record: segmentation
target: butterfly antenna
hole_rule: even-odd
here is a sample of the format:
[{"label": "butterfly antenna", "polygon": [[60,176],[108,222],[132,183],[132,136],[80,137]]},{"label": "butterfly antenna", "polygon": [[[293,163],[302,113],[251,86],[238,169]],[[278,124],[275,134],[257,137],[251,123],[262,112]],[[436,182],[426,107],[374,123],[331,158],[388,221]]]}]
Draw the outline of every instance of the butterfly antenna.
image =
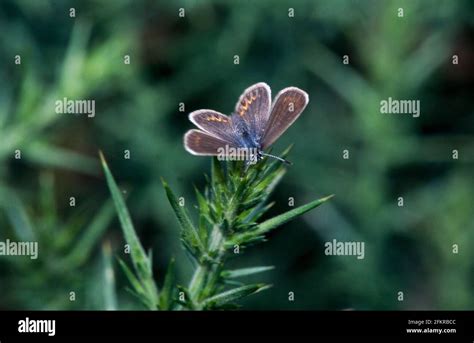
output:
[{"label": "butterfly antenna", "polygon": [[285,163],[285,164],[292,165],[292,162],[289,161],[278,156],[273,155],[262,152],[261,151],[261,155],[277,159],[278,160]]}]

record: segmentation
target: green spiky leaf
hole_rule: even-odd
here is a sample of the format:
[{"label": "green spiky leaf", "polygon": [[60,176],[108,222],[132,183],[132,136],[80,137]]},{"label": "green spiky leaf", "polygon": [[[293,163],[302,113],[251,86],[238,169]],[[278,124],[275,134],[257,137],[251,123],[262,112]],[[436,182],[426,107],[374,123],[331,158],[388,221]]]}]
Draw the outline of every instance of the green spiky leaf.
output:
[{"label": "green spiky leaf", "polygon": [[197,255],[205,252],[205,248],[198,231],[193,224],[187,213],[184,208],[179,204],[178,200],[169,186],[162,178],[162,184],[165,189],[168,200],[170,204],[173,209],[182,229],[182,235],[183,239],[186,243],[193,254]]},{"label": "green spiky leaf", "polygon": [[253,285],[248,285],[232,289],[221,293],[206,299],[202,302],[201,306],[204,308],[210,308],[219,307],[231,302],[235,301],[247,296],[261,291],[270,287],[269,285],[261,284],[251,284]]},{"label": "green spiky leaf", "polygon": [[[124,236],[127,243],[130,247],[130,254],[135,271],[137,274],[137,278],[141,287],[136,287],[136,282],[131,283],[139,294],[144,294],[148,307],[152,309],[156,309],[158,298],[158,290],[154,282],[152,274],[151,262],[139,240],[134,228],[127,208],[121,193],[109,168],[102,153],[100,151],[100,156],[107,183],[116,209]],[[131,281],[130,276],[131,270],[127,275]]]},{"label": "green spiky leaf", "polygon": [[263,272],[274,269],[274,266],[258,266],[260,267],[241,268],[243,269],[229,270],[224,271],[220,274],[225,278],[235,278],[247,276]]},{"label": "green spiky leaf", "polygon": [[162,288],[160,292],[160,309],[167,310],[171,309],[173,301],[173,291],[175,275],[174,266],[175,262],[173,258],[170,261]]}]

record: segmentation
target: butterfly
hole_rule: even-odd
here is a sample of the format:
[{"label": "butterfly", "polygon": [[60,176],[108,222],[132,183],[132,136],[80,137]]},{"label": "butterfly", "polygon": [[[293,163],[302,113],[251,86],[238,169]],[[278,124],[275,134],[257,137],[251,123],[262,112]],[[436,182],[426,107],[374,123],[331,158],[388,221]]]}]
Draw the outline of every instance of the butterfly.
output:
[{"label": "butterfly", "polygon": [[265,83],[261,82],[247,88],[240,97],[231,116],[228,116],[213,110],[204,109],[195,111],[189,114],[189,120],[199,129],[191,129],[184,136],[184,147],[190,154],[204,156],[217,156],[223,159],[231,159],[233,152],[235,159],[246,159],[248,164],[254,164],[265,156],[275,158],[286,163],[290,163],[284,159],[264,152],[296,121],[308,103],[309,99],[307,92],[295,87],[286,87],[278,93],[272,103],[271,98],[271,88]]}]

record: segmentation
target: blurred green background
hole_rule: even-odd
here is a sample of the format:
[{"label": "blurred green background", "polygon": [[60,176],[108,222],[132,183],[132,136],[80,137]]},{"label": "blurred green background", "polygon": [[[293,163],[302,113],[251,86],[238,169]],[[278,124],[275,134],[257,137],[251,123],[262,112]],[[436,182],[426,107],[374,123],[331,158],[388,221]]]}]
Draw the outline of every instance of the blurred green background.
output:
[{"label": "blurred green background", "polygon": [[[114,258],[123,255],[124,241],[98,161],[97,150],[102,149],[119,184],[124,189],[133,221],[145,248],[153,250],[154,272],[160,283],[170,257],[176,257],[179,282],[187,284],[191,268],[180,246],[178,225],[161,187],[160,176],[165,178],[195,216],[193,185],[202,186],[211,159],[189,155],[182,146],[182,135],[192,126],[186,115],[194,110],[208,107],[229,115],[243,89],[259,81],[268,82],[274,94],[286,86],[297,86],[309,92],[310,102],[302,116],[274,146],[275,153],[294,143],[289,159],[294,162],[273,197],[277,203],[268,216],[288,210],[288,197],[294,197],[296,206],[333,192],[337,196],[316,210],[274,232],[265,244],[252,247],[231,263],[236,266],[273,265],[277,268],[256,278],[274,285],[271,289],[246,299],[244,309],[474,309],[474,116],[472,103],[474,72],[474,3],[470,1],[357,1],[347,0],[325,1],[60,1],[0,0],[0,212],[0,239],[39,241],[39,258],[0,256],[0,309],[133,309],[142,307],[124,290],[128,285]],[[64,98],[96,100],[96,117],[55,113],[54,101]],[[380,101],[388,98],[421,100],[421,116],[380,114]],[[347,256],[324,256],[324,242],[332,240],[365,242],[365,260]],[[350,159],[342,159],[344,149],[349,150]],[[460,151],[458,160],[452,158],[453,149]],[[287,300],[290,291],[296,295],[293,303]],[[404,207],[397,206],[399,196],[404,197]],[[70,197],[76,197],[76,207],[70,207]],[[459,65],[452,64],[453,54],[459,57]],[[71,6],[75,8],[76,18],[69,17]],[[178,17],[180,7],[185,9],[185,18]],[[14,64],[16,54],[21,56],[21,65]],[[124,159],[124,150],[130,150],[131,159]],[[350,56],[348,65],[342,63],[344,54]],[[398,291],[404,292],[404,301],[398,301]],[[129,54],[131,63],[124,65],[124,56]],[[16,149],[21,151],[21,159],[14,159]],[[459,245],[459,253],[453,254],[453,244]],[[403,8],[404,17],[398,17],[398,8]],[[239,65],[234,64],[234,55],[239,55]],[[294,8],[294,17],[289,17],[289,8]]]}]

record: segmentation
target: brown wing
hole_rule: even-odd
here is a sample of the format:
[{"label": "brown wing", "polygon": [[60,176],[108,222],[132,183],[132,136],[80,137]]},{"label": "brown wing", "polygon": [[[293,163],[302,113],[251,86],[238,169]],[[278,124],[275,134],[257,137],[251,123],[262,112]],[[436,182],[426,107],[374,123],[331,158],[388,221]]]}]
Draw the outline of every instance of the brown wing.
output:
[{"label": "brown wing", "polygon": [[244,91],[237,102],[234,115],[239,116],[246,124],[249,133],[257,137],[261,137],[266,126],[269,117],[271,101],[271,91],[269,86],[265,83],[261,82],[251,86]]},{"label": "brown wing", "polygon": [[274,143],[293,123],[300,115],[306,106],[309,100],[308,94],[299,88],[293,87],[288,87],[279,92],[275,98],[262,141],[262,148],[265,149]]},{"label": "brown wing", "polygon": [[229,117],[216,111],[204,109],[205,110],[201,110],[195,111],[189,114],[189,120],[199,128],[203,131],[223,140],[228,141],[234,144],[238,143],[231,121]]},{"label": "brown wing", "polygon": [[192,129],[187,132],[184,137],[184,146],[186,150],[190,153],[194,155],[215,156],[219,155],[226,145],[230,146],[233,145],[229,142],[216,137],[210,134],[196,129]]}]

